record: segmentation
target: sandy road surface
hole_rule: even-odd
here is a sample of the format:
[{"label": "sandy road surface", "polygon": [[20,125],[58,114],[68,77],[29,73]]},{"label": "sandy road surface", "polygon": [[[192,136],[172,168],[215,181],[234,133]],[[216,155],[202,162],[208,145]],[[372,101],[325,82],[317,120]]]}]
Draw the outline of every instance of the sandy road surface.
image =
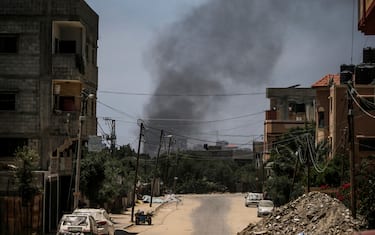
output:
[{"label": "sandy road surface", "polygon": [[233,235],[245,228],[251,222],[256,222],[259,220],[256,216],[256,208],[248,208],[244,206],[244,194],[212,194],[208,195],[185,195],[181,196],[182,202],[178,203],[170,203],[162,206],[153,218],[153,223],[151,226],[147,225],[139,225],[128,228],[127,231],[137,233],[143,235],[173,235],[177,234],[182,235],[200,235],[202,234],[209,235],[213,234],[218,235]]}]

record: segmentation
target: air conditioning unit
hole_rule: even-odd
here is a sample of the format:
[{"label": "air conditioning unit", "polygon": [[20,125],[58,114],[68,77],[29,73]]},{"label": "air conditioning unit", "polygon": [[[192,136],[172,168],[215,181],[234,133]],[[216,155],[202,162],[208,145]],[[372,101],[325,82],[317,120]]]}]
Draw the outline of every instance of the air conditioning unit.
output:
[{"label": "air conditioning unit", "polygon": [[363,49],[363,63],[375,63],[375,48],[368,47]]},{"label": "air conditioning unit", "polygon": [[355,70],[355,83],[358,84],[370,84],[374,81],[375,77],[375,64],[361,64],[357,66]]},{"label": "air conditioning unit", "polygon": [[352,81],[353,75],[355,71],[355,65],[351,64],[352,65],[349,65],[344,64],[340,66],[340,84],[346,84],[350,81]]}]

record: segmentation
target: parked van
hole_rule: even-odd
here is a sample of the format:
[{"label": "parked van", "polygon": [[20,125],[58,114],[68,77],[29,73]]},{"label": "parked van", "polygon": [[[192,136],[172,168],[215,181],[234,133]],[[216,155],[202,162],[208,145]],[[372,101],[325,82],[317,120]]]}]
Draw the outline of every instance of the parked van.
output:
[{"label": "parked van", "polygon": [[257,193],[249,192],[245,197],[245,206],[248,207],[252,205],[257,206],[257,205],[261,199],[262,201],[263,199],[263,193]]}]

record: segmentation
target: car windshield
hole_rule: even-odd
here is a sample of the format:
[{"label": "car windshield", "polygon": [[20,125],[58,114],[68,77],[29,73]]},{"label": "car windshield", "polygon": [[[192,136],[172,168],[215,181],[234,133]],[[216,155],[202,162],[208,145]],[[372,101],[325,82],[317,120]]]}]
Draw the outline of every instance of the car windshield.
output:
[{"label": "car windshield", "polygon": [[101,211],[91,210],[78,209],[73,212],[75,214],[88,214],[92,216],[96,220],[100,220],[105,219],[105,218],[102,212]]},{"label": "car windshield", "polygon": [[261,200],[262,199],[262,195],[261,194],[257,194],[253,193],[255,194],[249,194],[248,196],[250,200]]},{"label": "car windshield", "polygon": [[260,201],[259,204],[259,206],[268,207],[273,207],[274,205],[272,201]]},{"label": "car windshield", "polygon": [[72,225],[77,226],[81,225],[86,226],[88,224],[87,221],[87,217],[85,216],[68,216],[64,218],[62,224],[65,225]]}]

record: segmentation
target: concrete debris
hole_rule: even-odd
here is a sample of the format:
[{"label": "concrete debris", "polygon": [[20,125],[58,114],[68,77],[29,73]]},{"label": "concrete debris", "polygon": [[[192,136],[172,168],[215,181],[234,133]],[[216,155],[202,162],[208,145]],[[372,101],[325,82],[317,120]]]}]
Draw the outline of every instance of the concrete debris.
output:
[{"label": "concrete debris", "polygon": [[296,200],[274,210],[273,214],[263,219],[256,224],[250,224],[242,231],[237,234],[240,235],[253,235],[260,234],[264,235],[291,234],[295,235],[299,234],[308,235],[318,235],[322,234],[333,235],[340,235],[353,234],[354,231],[358,231],[365,226],[365,222],[352,217],[349,209],[348,209],[338,200],[320,192],[311,192],[303,195]]}]

